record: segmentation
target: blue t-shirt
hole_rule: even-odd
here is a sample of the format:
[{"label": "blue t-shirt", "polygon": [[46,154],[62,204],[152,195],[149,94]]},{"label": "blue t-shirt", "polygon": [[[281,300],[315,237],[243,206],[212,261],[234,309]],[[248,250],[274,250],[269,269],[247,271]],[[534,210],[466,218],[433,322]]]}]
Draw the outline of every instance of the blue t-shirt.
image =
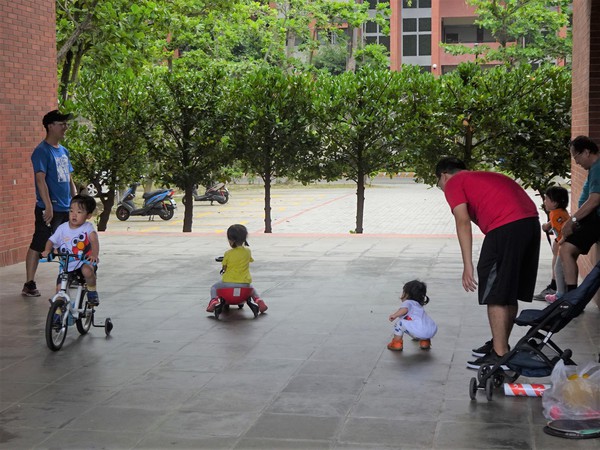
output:
[{"label": "blue t-shirt", "polygon": [[[600,193],[600,159],[598,159],[590,168],[588,172],[588,176],[583,186],[581,194],[579,198],[578,206],[581,207],[589,197],[591,193]],[[600,216],[600,206],[596,210],[597,215]]]},{"label": "blue t-shirt", "polygon": [[[70,173],[74,171],[70,162],[68,150],[60,144],[57,148],[49,144],[44,139],[35,149],[31,157],[31,160],[33,165],[34,175],[39,172],[45,173],[45,178],[54,211],[61,212],[68,212],[70,208],[71,192]],[[36,181],[36,206],[45,209],[45,206],[40,196]]]}]

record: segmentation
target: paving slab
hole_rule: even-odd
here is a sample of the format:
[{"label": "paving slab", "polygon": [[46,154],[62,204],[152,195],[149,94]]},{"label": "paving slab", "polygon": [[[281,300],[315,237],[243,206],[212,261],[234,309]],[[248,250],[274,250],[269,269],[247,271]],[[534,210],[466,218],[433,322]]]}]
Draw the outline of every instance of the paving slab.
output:
[{"label": "paving slab", "polygon": [[[0,268],[0,448],[217,449],[414,449],[517,448],[521,449],[600,448],[600,440],[568,441],[543,434],[542,402],[540,398],[506,397],[498,390],[490,403],[481,392],[474,402],[468,398],[468,383],[474,372],[464,368],[471,349],[489,338],[485,308],[478,306],[475,294],[463,292],[460,281],[462,264],[450,214],[440,191],[413,184],[403,183],[369,189],[367,204],[379,205],[370,212],[366,235],[352,235],[353,208],[351,191],[324,189],[323,198],[300,189],[285,189],[286,202],[297,197],[299,203],[282,212],[273,234],[261,234],[260,217],[235,207],[236,195],[230,200],[232,214],[202,230],[183,234],[166,222],[150,224],[157,229],[112,229],[102,234],[98,287],[101,298],[97,319],[110,316],[115,326],[109,338],[98,327],[82,337],[71,327],[62,350],[53,353],[45,346],[44,325],[57,269],[55,264],[41,264],[36,281],[43,297],[21,298],[24,264]],[[219,266],[213,259],[227,249],[223,230],[246,217],[251,233],[249,240],[256,262],[251,266],[255,284],[270,308],[255,320],[247,308],[223,314],[218,321],[205,311],[210,286],[219,279]],[[422,351],[410,340],[401,354],[385,349],[392,332],[387,316],[397,308],[403,283],[415,277],[427,281],[431,300],[427,310],[440,326],[430,351]],[[594,304],[555,337],[559,346],[572,348],[576,363],[597,360],[600,343],[600,310]],[[542,246],[538,289],[548,282],[551,256],[549,246]],[[520,382],[547,382],[547,378],[521,378]],[[478,252],[483,238],[477,233],[474,252]],[[255,191],[252,203],[260,206],[260,191]],[[527,331],[516,327],[513,342]],[[536,301],[527,307],[541,309],[546,305]]]}]

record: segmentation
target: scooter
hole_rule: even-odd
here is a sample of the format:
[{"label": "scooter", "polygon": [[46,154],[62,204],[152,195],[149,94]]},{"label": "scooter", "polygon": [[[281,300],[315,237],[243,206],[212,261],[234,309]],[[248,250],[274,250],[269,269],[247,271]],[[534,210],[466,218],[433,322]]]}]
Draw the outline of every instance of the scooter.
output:
[{"label": "scooter", "polygon": [[[198,195],[198,185],[195,185],[192,193],[194,201],[210,201],[212,206],[214,201],[220,204],[224,204],[228,202],[229,196],[229,192],[227,188],[224,183],[219,183],[206,189],[205,193],[202,195]],[[184,198],[184,205],[185,203],[185,196]]]},{"label": "scooter", "polygon": [[176,207],[176,203],[173,198],[174,194],[174,189],[163,189],[157,190],[143,194],[144,203],[141,208],[136,208],[133,199],[135,198],[136,190],[140,183],[135,181],[124,193],[118,204],[116,211],[116,217],[122,221],[126,221],[131,215],[149,216],[149,220],[154,220],[154,216],[157,215],[164,220],[170,220],[174,215],[174,211]]}]

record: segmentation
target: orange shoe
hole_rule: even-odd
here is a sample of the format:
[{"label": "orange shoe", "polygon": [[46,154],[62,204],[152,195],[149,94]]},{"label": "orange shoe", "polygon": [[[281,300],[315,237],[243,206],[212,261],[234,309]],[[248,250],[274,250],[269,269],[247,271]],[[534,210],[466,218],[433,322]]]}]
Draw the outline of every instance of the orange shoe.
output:
[{"label": "orange shoe", "polygon": [[212,298],[214,299],[211,299],[206,309],[207,312],[214,312],[215,308],[220,302],[221,301],[217,298]]},{"label": "orange shoe", "polygon": [[388,349],[394,351],[402,351],[403,349],[403,340],[401,339],[392,339],[392,340],[387,346]]},{"label": "orange shoe", "polygon": [[420,349],[425,350],[429,350],[431,347],[431,340],[429,339],[423,339],[419,341],[419,343]]},{"label": "orange shoe", "polygon": [[261,313],[264,313],[268,308],[268,307],[263,300],[259,298],[255,298],[254,300],[257,305],[258,305],[260,314]]}]

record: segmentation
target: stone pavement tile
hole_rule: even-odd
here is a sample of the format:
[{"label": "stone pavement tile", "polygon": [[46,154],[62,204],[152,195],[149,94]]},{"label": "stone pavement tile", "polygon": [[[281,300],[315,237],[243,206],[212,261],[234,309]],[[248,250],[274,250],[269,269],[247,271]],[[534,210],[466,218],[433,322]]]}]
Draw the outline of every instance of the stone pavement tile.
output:
[{"label": "stone pavement tile", "polygon": [[205,436],[195,437],[182,433],[177,433],[161,431],[152,431],[144,435],[135,446],[130,447],[137,449],[180,449],[184,450],[197,449],[212,449],[216,450],[223,449],[233,449],[238,440],[236,437],[223,437]]},{"label": "stone pavement tile", "polygon": [[[366,449],[383,445],[397,448],[433,448],[434,437],[436,426],[436,421],[430,421],[415,417],[413,420],[401,420],[370,418],[349,418],[344,425],[339,436],[339,442],[346,443],[364,445]],[[410,405],[405,405],[399,404],[398,408],[410,408]]]},{"label": "stone pavement tile", "polygon": [[504,423],[496,421],[493,423],[486,421],[472,421],[465,423],[457,423],[453,421],[441,421],[438,426],[435,448],[452,448],[471,449],[494,448],[512,448],[516,449],[535,448],[530,433],[530,426],[521,420],[519,423]]},{"label": "stone pavement tile", "polygon": [[169,434],[178,434],[187,438],[202,438],[219,437],[226,438],[243,436],[251,426],[255,423],[258,418],[256,412],[224,411],[199,411],[176,410],[169,413],[166,417],[163,422],[154,427],[153,431]]},{"label": "stone pavement tile", "polygon": [[245,433],[245,437],[250,438],[265,438],[299,440],[329,440],[333,439],[340,424],[344,419],[340,417],[327,417],[307,415],[279,414],[265,413],[260,416],[255,424]]}]

